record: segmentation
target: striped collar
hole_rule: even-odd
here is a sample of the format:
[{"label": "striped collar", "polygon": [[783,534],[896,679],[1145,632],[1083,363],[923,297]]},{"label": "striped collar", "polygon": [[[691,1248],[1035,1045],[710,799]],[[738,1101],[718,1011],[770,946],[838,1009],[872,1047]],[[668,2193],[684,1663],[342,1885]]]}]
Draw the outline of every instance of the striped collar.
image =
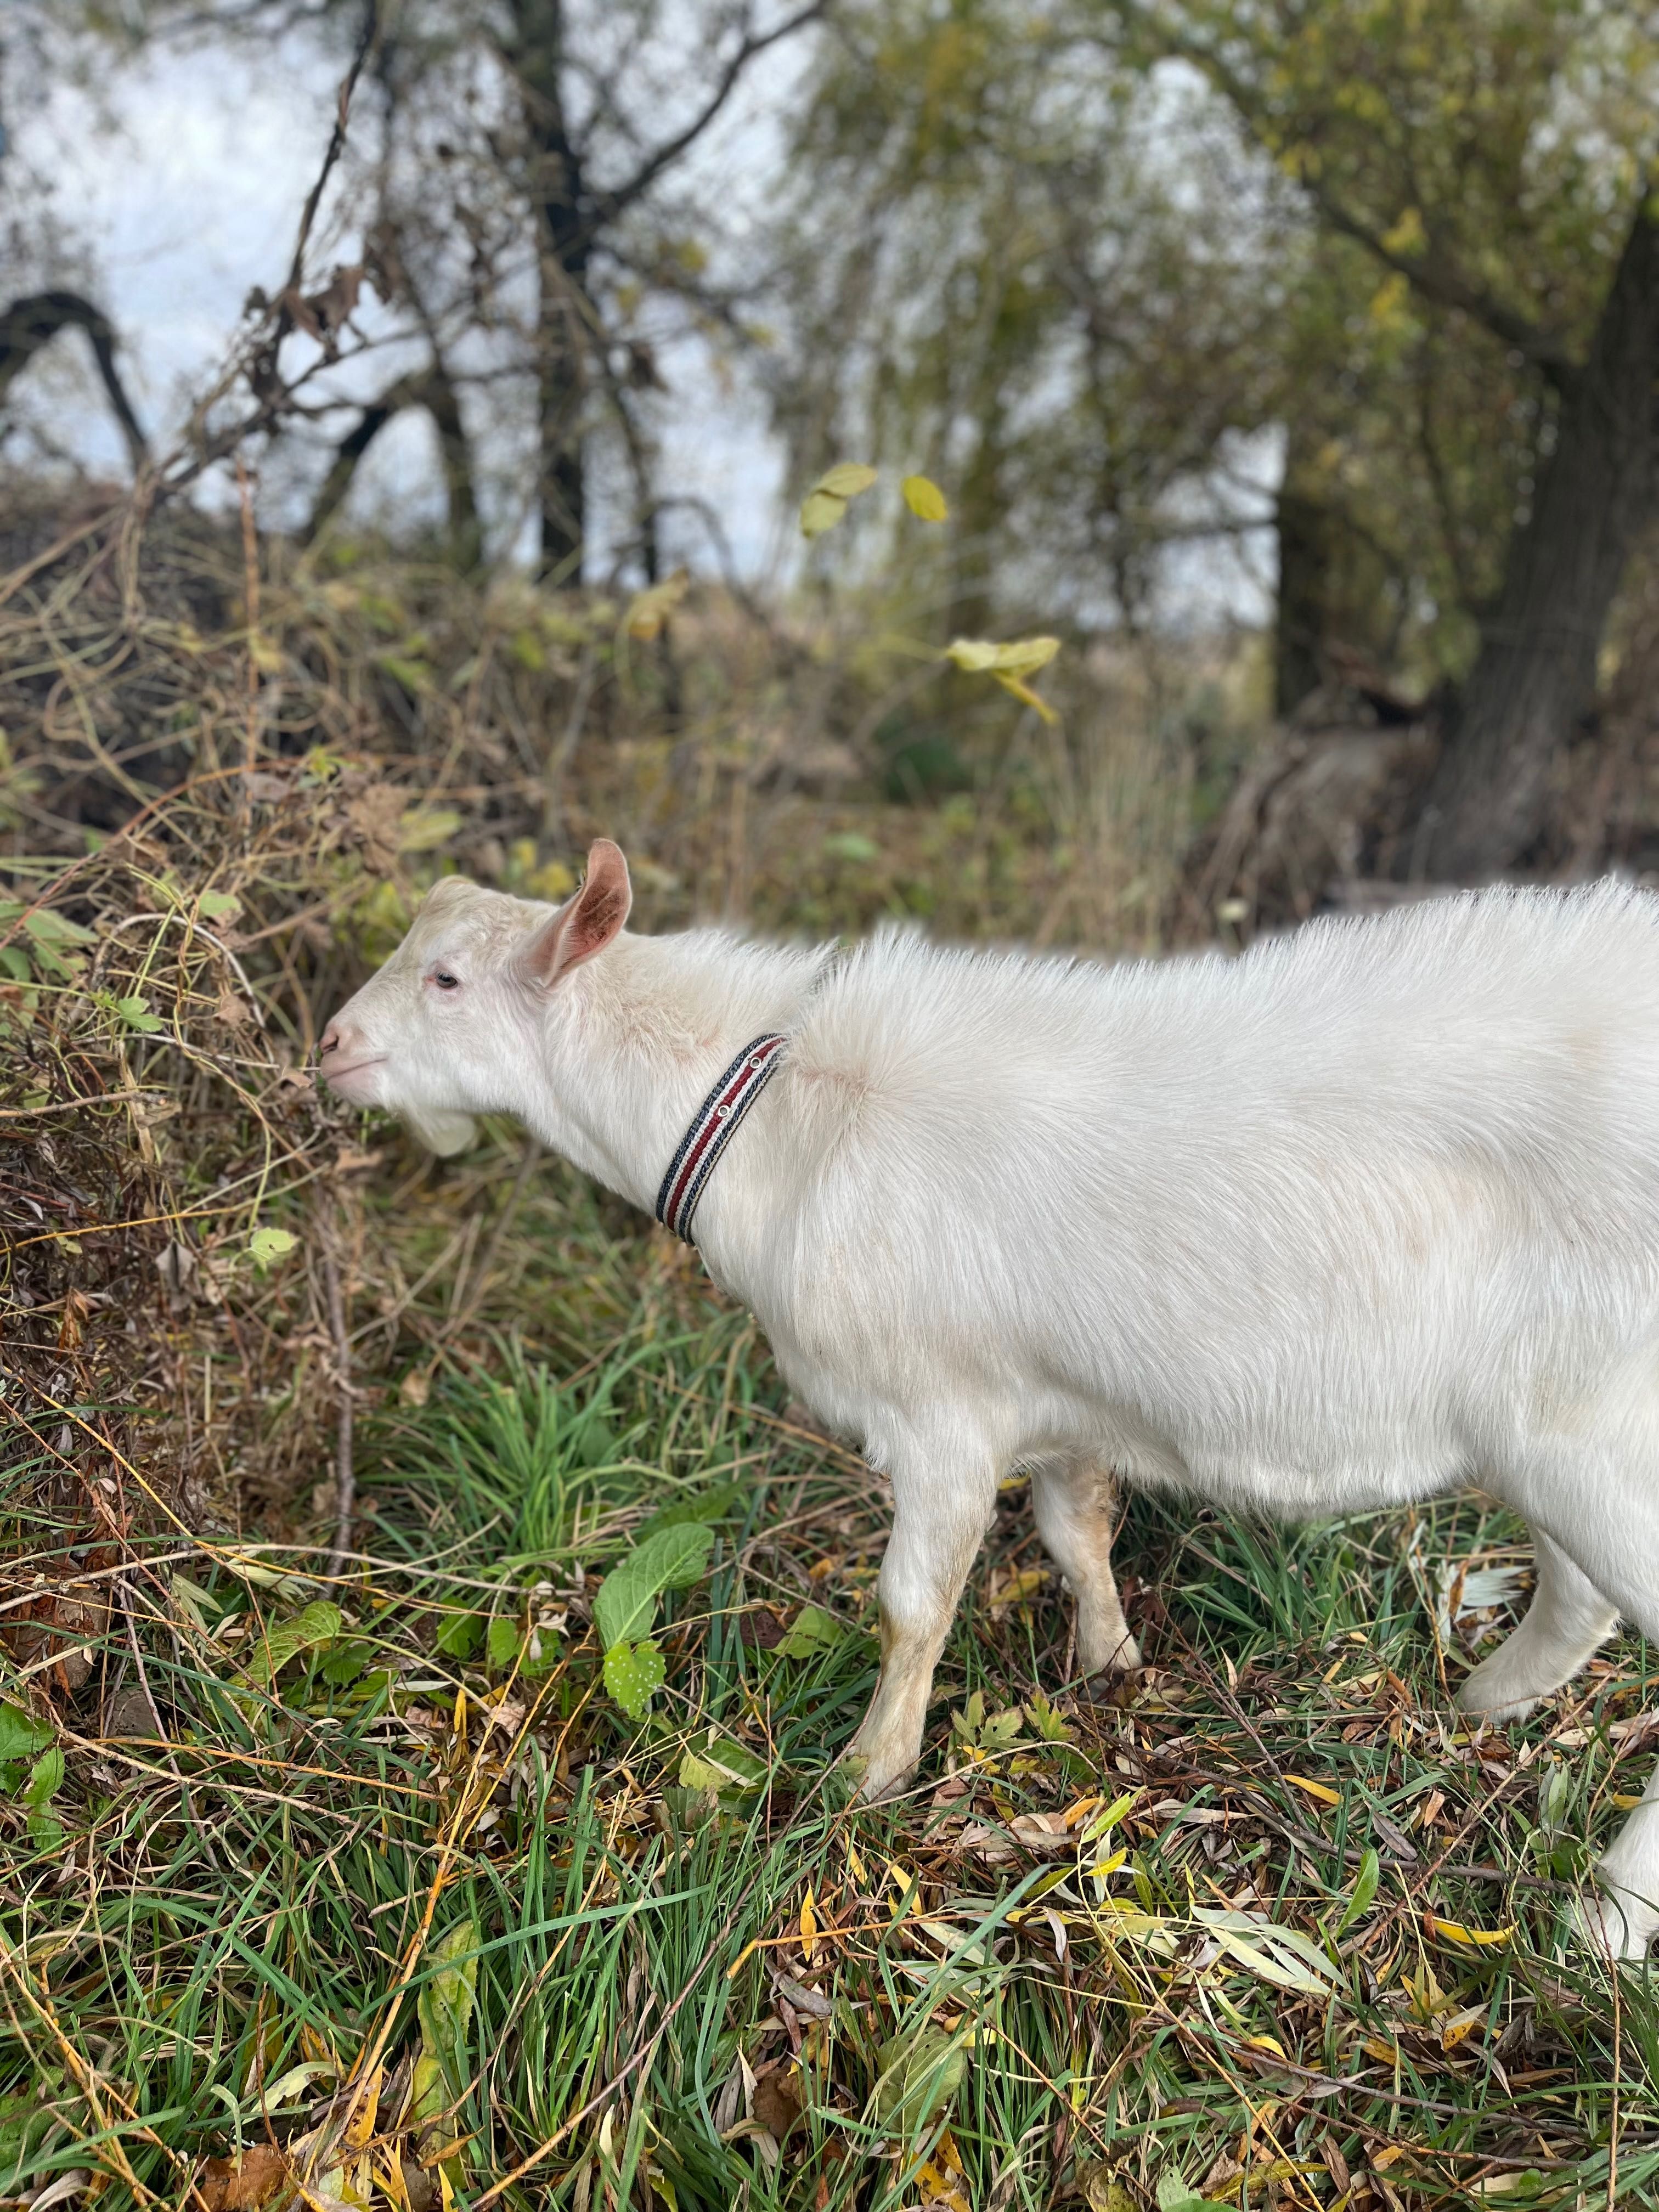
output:
[{"label": "striped collar", "polygon": [[765,1033],[751,1040],[715,1083],[687,1128],[663,1180],[656,1201],[656,1217],[687,1243],[692,1243],[691,1220],[713,1170],[741,1122],[781,1063],[787,1038],[781,1033]]}]

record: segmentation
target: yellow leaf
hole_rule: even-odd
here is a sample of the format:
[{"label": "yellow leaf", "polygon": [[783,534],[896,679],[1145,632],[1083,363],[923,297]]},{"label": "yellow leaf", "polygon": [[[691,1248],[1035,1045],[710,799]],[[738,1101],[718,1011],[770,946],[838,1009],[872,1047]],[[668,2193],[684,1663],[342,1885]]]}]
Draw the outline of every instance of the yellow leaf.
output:
[{"label": "yellow leaf", "polygon": [[1431,1933],[1457,1942],[1478,1947],[1492,1947],[1508,1942],[1515,1933],[1514,1924],[1496,1929],[1474,1929],[1429,1914],[1425,1917]]},{"label": "yellow leaf", "polygon": [[1415,206],[1406,209],[1395,225],[1382,235],[1380,242],[1386,252],[1402,257],[1414,256],[1422,252],[1426,244],[1425,232],[1420,211]]},{"label": "yellow leaf", "polygon": [[836,526],[846,512],[846,500],[828,492],[815,490],[807,496],[800,509],[800,526],[803,536],[811,540]]},{"label": "yellow leaf", "polygon": [[799,1917],[799,1929],[805,1958],[809,1965],[814,1961],[817,1943],[817,1926],[811,1889],[809,1886],[802,1904]]},{"label": "yellow leaf", "polygon": [[813,492],[830,495],[844,501],[860,495],[877,481],[878,471],[866,465],[848,462],[836,465],[823,473],[813,487]]},{"label": "yellow leaf", "polygon": [[1402,271],[1395,271],[1382,283],[1370,302],[1370,313],[1373,320],[1382,325],[1396,325],[1406,320],[1407,305],[1410,294],[1410,282]]},{"label": "yellow leaf", "polygon": [[462,816],[450,809],[410,809],[400,817],[396,832],[399,853],[432,851],[449,843],[462,826]]},{"label": "yellow leaf", "polygon": [[990,672],[1026,676],[1049,664],[1060,649],[1060,640],[1050,636],[1037,637],[998,644],[984,641],[957,639],[946,648],[944,657],[967,672]]},{"label": "yellow leaf", "polygon": [[1045,724],[1052,726],[1059,721],[1057,711],[1028,686],[1020,678],[999,671],[992,671],[994,680],[1024,704],[1036,711]]},{"label": "yellow leaf", "polygon": [[903,498],[913,514],[924,521],[940,523],[948,519],[948,504],[941,490],[932,480],[919,473],[904,477],[901,488]]},{"label": "yellow leaf", "polygon": [[571,868],[563,862],[555,860],[547,862],[526,876],[524,882],[524,890],[530,896],[550,902],[556,902],[568,896],[576,886],[576,878]]},{"label": "yellow leaf", "polygon": [[641,641],[652,641],[662,633],[667,617],[684,599],[691,584],[689,570],[683,565],[664,580],[635,595],[623,617],[623,626],[629,636]]},{"label": "yellow leaf", "polygon": [[254,667],[268,676],[280,673],[283,666],[283,656],[276,643],[258,631],[251,632],[248,641],[248,655]]},{"label": "yellow leaf", "polygon": [[1287,1773],[1285,1779],[1319,1802],[1334,1807],[1340,1804],[1341,1799],[1340,1792],[1324,1784],[1296,1774]]}]

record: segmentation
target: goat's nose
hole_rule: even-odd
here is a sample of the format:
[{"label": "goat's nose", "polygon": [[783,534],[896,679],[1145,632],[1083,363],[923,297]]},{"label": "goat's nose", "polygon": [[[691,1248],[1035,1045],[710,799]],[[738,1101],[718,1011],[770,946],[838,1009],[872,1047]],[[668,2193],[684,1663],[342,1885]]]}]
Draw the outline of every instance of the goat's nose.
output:
[{"label": "goat's nose", "polygon": [[318,1047],[319,1058],[325,1057],[339,1048],[342,1039],[338,1024],[331,1020],[321,1036]]}]

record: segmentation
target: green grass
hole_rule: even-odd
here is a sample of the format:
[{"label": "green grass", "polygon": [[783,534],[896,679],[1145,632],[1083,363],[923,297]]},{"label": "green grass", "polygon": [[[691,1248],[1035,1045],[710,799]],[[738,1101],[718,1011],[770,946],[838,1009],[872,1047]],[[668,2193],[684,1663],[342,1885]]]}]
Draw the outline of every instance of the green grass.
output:
[{"label": "green grass", "polygon": [[[45,1820],[13,1796],[0,1820],[0,2199],[23,2198],[79,2168],[106,2205],[236,2203],[214,2160],[258,2152],[249,2173],[301,2173],[317,2202],[723,2207],[1158,2205],[1394,2206],[1443,2200],[1592,2204],[1659,2196],[1659,2019],[1650,1988],[1565,1948],[1573,1892],[1646,1773],[1647,1654],[1620,1644],[1530,1726],[1469,1741],[1444,1693],[1514,1607],[1437,1626],[1439,1563],[1524,1564],[1519,1529],[1474,1501],[1304,1531],[1272,1531],[1137,1499],[1117,1554],[1152,1670],[1116,1701],[1089,1702],[1066,1677],[1067,1607],[1012,1484],[939,1670],[921,1782],[896,1807],[854,1810],[830,1767],[875,1680],[873,1584],[886,1509],[868,1472],[791,1413],[752,1327],[557,1172],[529,1197],[483,1318],[526,1314],[525,1332],[392,1350],[359,1449],[361,1567],[329,1584],[317,1548],[154,1537],[96,1633],[91,1675],[51,1698],[67,1774]],[[606,1693],[587,1617],[592,1585],[668,1504],[713,1516],[709,1573],[662,1602],[666,1682],[638,1725]],[[9,1510],[28,1573],[88,1572],[96,1534],[41,1506],[38,1465],[13,1474]],[[342,1607],[337,1635],[297,1649],[269,1681],[271,1632],[320,1601]],[[776,1641],[808,1603],[838,1626],[796,1657]],[[132,1722],[138,1654],[167,1740]],[[448,2059],[435,2091],[410,2080],[422,2045]],[[408,1274],[440,1230],[412,1210]],[[697,1784],[723,1756],[743,1771],[715,1797]]]}]

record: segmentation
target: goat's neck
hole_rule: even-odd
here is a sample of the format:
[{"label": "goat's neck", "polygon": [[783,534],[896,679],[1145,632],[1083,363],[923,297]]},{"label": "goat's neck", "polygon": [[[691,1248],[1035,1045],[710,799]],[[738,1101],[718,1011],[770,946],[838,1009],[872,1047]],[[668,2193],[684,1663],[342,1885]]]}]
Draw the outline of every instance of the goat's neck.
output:
[{"label": "goat's neck", "polygon": [[547,1143],[647,1212],[653,1211],[662,1177],[690,1120],[722,1072],[756,1035],[789,1028],[830,954],[746,943],[714,930],[656,938],[624,936],[576,974],[549,1012],[544,1081],[521,1115]]}]

